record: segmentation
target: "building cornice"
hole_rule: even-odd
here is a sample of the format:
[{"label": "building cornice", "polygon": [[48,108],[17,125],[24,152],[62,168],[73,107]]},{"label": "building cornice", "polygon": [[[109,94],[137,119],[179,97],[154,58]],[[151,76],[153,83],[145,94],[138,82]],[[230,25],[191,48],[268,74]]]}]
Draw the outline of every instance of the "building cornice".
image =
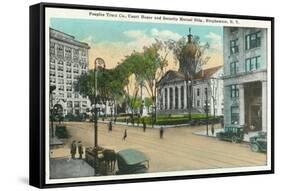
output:
[{"label": "building cornice", "polygon": [[50,39],[52,39],[63,42],[73,45],[83,48],[90,49],[90,47],[87,43],[81,42],[77,40],[72,36],[63,32],[59,31],[55,29],[50,28]]},{"label": "building cornice", "polygon": [[262,70],[257,70],[249,72],[245,72],[234,75],[223,76],[222,78],[224,81],[224,86],[228,86],[234,84],[235,81],[235,84],[240,84],[257,81],[266,81],[267,79],[267,70],[265,69],[260,69]]}]

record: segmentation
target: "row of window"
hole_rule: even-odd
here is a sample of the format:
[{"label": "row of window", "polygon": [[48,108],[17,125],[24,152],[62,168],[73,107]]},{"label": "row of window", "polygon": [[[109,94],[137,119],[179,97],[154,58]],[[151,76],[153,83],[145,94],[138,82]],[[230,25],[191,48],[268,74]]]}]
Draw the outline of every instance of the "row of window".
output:
[{"label": "row of window", "polygon": [[[57,77],[62,78],[64,78],[64,73],[60,72],[58,72],[57,75]],[[50,77],[55,77],[56,76],[56,72],[51,70],[50,73]],[[66,78],[69,79],[73,78],[72,77],[72,75],[70,74],[66,74]],[[79,75],[74,75],[73,77],[74,79],[78,79],[79,77]],[[76,73],[78,72],[73,72]],[[86,72],[81,72],[84,73]]]},{"label": "row of window", "polygon": [[67,106],[68,108],[72,108],[73,107],[73,103],[74,103],[74,107],[80,107],[80,105],[81,103],[83,107],[86,107],[87,105],[87,101],[81,101],[83,102],[77,101],[72,102],[74,101],[67,101]]},{"label": "row of window", "polygon": [[[262,46],[261,45],[261,33],[259,30],[258,32],[252,33],[245,36],[245,49],[248,50]],[[239,52],[239,46],[238,39],[232,39],[234,40],[230,40],[230,54],[234,54]]]},{"label": "row of window", "polygon": [[[259,69],[261,65],[261,56],[254,56],[256,57],[247,58],[245,61],[245,71],[248,72]],[[236,74],[239,72],[239,62],[235,61],[237,62],[234,62],[230,63],[230,73],[231,75]]]},{"label": "row of window", "polygon": [[[54,45],[56,44],[51,42],[50,45],[50,54],[53,55],[57,55],[57,56],[62,58],[71,59],[73,55],[73,60],[78,60],[79,58],[79,49],[72,49],[71,47],[65,46],[59,44],[56,46]],[[86,58],[87,54],[86,50],[81,50],[81,56]]]},{"label": "row of window", "polygon": [[[64,67],[62,66],[58,66],[57,69],[57,71],[63,72],[64,71]],[[72,72],[72,68],[67,67],[66,70],[66,72],[71,73]],[[77,73],[79,73],[79,69],[75,69],[77,68],[73,69],[73,73],[79,74]],[[55,70],[55,66],[54,65],[50,65],[50,69],[53,70]],[[85,73],[87,71],[83,70],[82,69],[81,73]]]}]

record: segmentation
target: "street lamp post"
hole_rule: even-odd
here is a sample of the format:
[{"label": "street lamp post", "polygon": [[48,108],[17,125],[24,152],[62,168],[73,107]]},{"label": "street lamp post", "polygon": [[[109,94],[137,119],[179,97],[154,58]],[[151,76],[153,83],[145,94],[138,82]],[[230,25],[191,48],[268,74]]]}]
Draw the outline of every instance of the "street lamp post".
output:
[{"label": "street lamp post", "polygon": [[103,59],[101,58],[96,58],[95,61],[95,69],[94,67],[95,71],[95,89],[94,106],[95,104],[94,111],[94,128],[95,138],[94,145],[97,150],[98,144],[98,121],[97,114],[98,116],[97,97],[97,81],[98,67],[103,68],[104,70],[105,66],[105,63]]}]

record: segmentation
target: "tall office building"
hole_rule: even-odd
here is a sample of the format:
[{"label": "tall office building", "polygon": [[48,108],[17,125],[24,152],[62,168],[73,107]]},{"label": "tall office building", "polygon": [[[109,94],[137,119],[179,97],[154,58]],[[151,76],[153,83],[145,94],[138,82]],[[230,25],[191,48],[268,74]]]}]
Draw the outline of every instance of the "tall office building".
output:
[{"label": "tall office building", "polygon": [[223,79],[224,83],[224,120],[225,126],[242,126],[246,132],[253,131],[266,131],[267,127],[267,47],[267,33],[266,29],[258,28],[244,28],[224,27],[223,31],[224,37],[223,36],[224,44],[224,75]]},{"label": "tall office building", "polygon": [[85,113],[88,107],[90,107],[90,103],[87,97],[83,97],[74,91],[73,85],[77,80],[81,74],[86,73],[88,70],[89,61],[88,54],[89,47],[87,43],[81,42],[75,39],[75,37],[60,31],[50,28],[50,37],[49,52],[50,56],[49,71],[49,81],[50,86],[55,86],[56,88],[53,93],[52,105],[57,104],[62,110],[64,115],[69,114],[74,114]]}]

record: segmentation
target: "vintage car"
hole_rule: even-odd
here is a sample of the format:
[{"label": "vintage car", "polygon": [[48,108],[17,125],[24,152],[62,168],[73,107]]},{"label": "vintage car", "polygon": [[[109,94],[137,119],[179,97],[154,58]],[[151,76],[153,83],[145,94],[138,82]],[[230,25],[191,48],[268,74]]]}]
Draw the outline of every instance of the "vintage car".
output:
[{"label": "vintage car", "polygon": [[130,174],[145,173],[148,171],[149,165],[149,160],[145,155],[145,154],[137,150],[133,149],[125,149],[120,151],[117,153],[117,157],[118,171],[117,170],[116,174]]},{"label": "vintage car", "polygon": [[267,150],[267,133],[265,132],[259,132],[257,136],[254,136],[250,138],[250,146],[252,151],[257,152],[266,152]]},{"label": "vintage car", "polygon": [[242,127],[230,126],[226,126],[225,128],[224,126],[224,131],[220,132],[217,133],[216,136],[218,139],[223,140],[230,141],[234,143],[237,143],[243,141],[244,135],[243,129]]}]

